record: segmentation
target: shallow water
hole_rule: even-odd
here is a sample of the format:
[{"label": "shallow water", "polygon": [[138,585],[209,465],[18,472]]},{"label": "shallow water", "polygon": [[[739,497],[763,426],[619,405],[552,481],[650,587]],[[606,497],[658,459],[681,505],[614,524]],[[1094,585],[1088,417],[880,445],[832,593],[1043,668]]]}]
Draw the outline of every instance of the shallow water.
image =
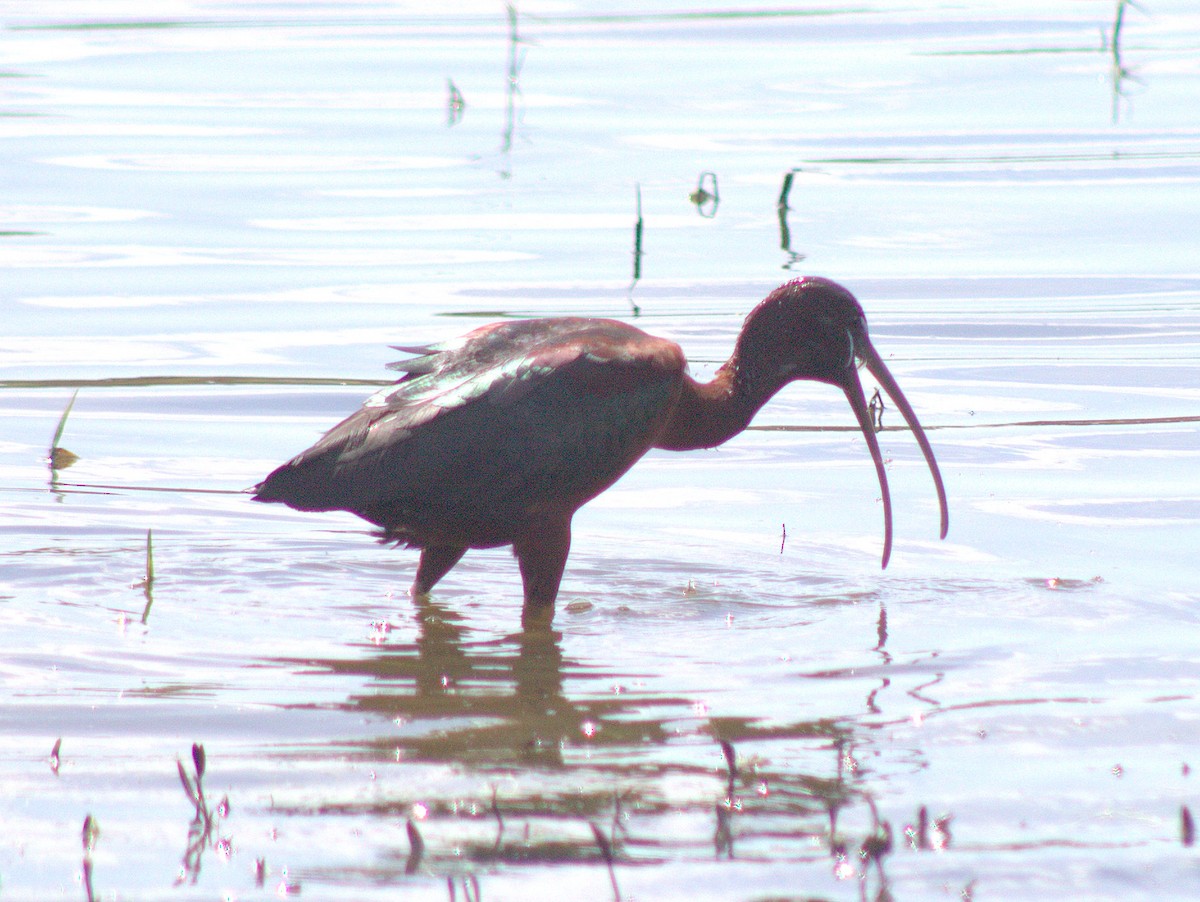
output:
[{"label": "shallow water", "polygon": [[[1114,53],[1115,2],[848,5],[727,14],[676,6],[522,5],[514,25],[498,3],[433,16],[401,4],[223,4],[0,6],[1,267],[0,438],[0,680],[0,900],[103,898],[407,898],[864,899],[1195,898],[1200,862],[1184,833],[1197,796],[1200,666],[1195,554],[1200,534],[1200,284],[1193,219],[1200,196],[1200,17],[1187,3],[1147,2],[1125,9]],[[710,453],[654,453],[579,515],[553,638],[521,634],[517,568],[506,550],[470,553],[425,604],[406,597],[415,555],[375,544],[360,520],[252,504],[240,491],[310,442],[388,378],[389,344],[419,345],[504,315],[578,313],[623,317],[681,342],[700,376],[726,358],[744,313],[778,282],[807,271],[839,279],[863,300],[876,344],[929,431],[951,496],[951,536],[939,543],[935,497],[918,450],[902,428],[882,432],[896,515],[896,551],[881,572],[882,515],[868,454],[838,391],[793,385],[737,440]],[[81,458],[52,477],[44,459],[63,410],[78,388],[60,443]],[[203,800],[194,788],[193,742],[204,747]],[[717,200],[688,197],[715,172]],[[80,835],[88,815],[100,829],[86,854]],[[639,195],[644,232],[633,278]],[[142,585],[151,530],[154,582]],[[450,110],[448,79],[466,102]]]}]

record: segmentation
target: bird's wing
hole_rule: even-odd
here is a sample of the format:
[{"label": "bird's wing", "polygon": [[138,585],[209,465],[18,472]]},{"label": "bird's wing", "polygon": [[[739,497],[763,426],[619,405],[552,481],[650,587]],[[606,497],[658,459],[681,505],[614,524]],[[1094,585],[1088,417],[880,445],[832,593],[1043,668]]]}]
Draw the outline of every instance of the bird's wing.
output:
[{"label": "bird's wing", "polygon": [[[405,372],[395,385],[384,389],[365,401],[361,414],[377,423],[385,419],[393,430],[414,429],[448,412],[485,397],[492,404],[513,403],[542,379],[546,379],[581,357],[590,356],[598,361],[598,345],[581,340],[589,329],[631,328],[612,321],[568,318],[500,322],[481,327],[453,340],[424,347],[395,347],[417,356],[389,364],[389,368]],[[341,423],[330,435],[341,429]]]},{"label": "bird's wing", "polygon": [[602,320],[556,319],[506,322],[480,328],[459,339],[414,351],[418,355],[397,365],[406,372],[397,384],[380,392],[308,450],[272,474],[257,489],[261,500],[280,500],[302,509],[348,509],[390,528],[421,517],[448,522],[455,517],[518,517],[511,505],[591,497],[611,483],[646,450],[677,393],[684,363],[679,347],[617,322]]}]

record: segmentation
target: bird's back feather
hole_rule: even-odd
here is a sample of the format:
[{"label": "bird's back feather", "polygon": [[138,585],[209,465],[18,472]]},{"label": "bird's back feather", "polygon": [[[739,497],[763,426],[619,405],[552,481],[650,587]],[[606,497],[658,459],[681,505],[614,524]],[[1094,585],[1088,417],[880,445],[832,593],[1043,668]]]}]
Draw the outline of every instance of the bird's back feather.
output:
[{"label": "bird's back feather", "polygon": [[677,398],[685,366],[679,346],[613,320],[561,318],[505,322],[487,326],[445,343],[415,350],[418,355],[393,366],[406,372],[396,385],[381,391],[309,449],[275,471],[255,489],[257,501],[281,501],[300,510],[349,510],[382,527],[389,536],[416,544],[455,543],[479,547],[506,543],[530,520],[557,506],[573,510],[609,486],[650,447]]}]

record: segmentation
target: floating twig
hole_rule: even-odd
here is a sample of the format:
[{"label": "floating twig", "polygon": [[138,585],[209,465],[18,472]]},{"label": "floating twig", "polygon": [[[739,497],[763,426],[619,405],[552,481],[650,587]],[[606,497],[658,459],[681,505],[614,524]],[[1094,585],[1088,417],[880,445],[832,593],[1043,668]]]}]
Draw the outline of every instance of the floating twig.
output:
[{"label": "floating twig", "polygon": [[503,818],[498,805],[497,788],[493,785],[492,796],[492,812],[497,822],[497,833],[494,845],[494,854],[498,854],[501,849],[503,836],[505,827]]},{"label": "floating twig", "polygon": [[197,784],[204,775],[206,768],[206,755],[203,745],[198,743],[192,743],[192,756],[197,778]]},{"label": "floating twig", "polygon": [[588,822],[598,845],[601,855],[607,866],[613,893],[614,902],[621,902],[619,887],[615,873],[613,849],[611,844],[603,832],[595,823]]},{"label": "floating twig", "polygon": [[637,317],[640,313],[640,308],[633,300],[633,291],[641,277],[641,264],[643,253],[642,245],[644,221],[643,222],[640,182],[636,186],[636,219],[634,232],[632,280],[627,291],[627,295],[633,316]]},{"label": "floating twig", "polygon": [[[473,873],[459,878],[463,888],[463,894],[465,902],[481,902],[482,898],[478,879]],[[456,902],[457,896],[454,876],[447,876],[446,880],[450,902]]]},{"label": "floating twig", "polygon": [[153,585],[155,577],[153,554],[152,530],[148,528],[146,536],[146,557],[145,574],[140,584],[142,588],[146,601],[141,618],[141,623],[145,626],[153,603]]},{"label": "floating twig", "polygon": [[1120,115],[1120,99],[1126,96],[1124,85],[1125,80],[1138,81],[1131,70],[1123,64],[1121,52],[1121,39],[1125,16],[1126,7],[1140,8],[1131,0],[1117,0],[1117,4],[1111,39],[1106,42],[1112,58],[1112,78],[1113,88],[1112,111],[1112,122],[1117,123]]},{"label": "floating twig", "polygon": [[414,821],[410,818],[406,822],[406,830],[410,846],[410,853],[405,865],[405,875],[411,875],[417,872],[425,851],[425,843]]},{"label": "floating twig", "polygon": [[715,851],[718,856],[725,854],[729,859],[733,857],[732,815],[740,803],[735,798],[736,780],[738,775],[736,763],[736,752],[731,742],[722,738],[718,738],[728,772],[725,798],[716,804],[715,809],[717,823],[714,838]]},{"label": "floating twig", "polygon": [[89,812],[85,817],[81,832],[81,838],[83,851],[82,866],[82,876],[87,902],[94,902],[95,896],[92,881],[93,869],[92,854],[100,834],[98,823]]},{"label": "floating twig", "polygon": [[885,856],[891,852],[893,847],[892,829],[890,823],[885,820],[875,825],[872,833],[865,838],[861,846],[861,855],[865,861],[879,864]]},{"label": "floating twig", "polygon": [[928,828],[929,824],[927,806],[921,805],[918,811],[917,821],[915,825],[907,826],[904,831],[909,841],[910,847],[915,851],[927,850],[931,848],[928,836]]},{"label": "floating twig", "polygon": [[614,808],[610,840],[614,849],[617,845],[618,841],[618,833],[620,833],[624,839],[628,838],[628,829],[624,822],[625,818],[621,794],[614,790]]},{"label": "floating twig", "polygon": [[505,125],[502,137],[501,153],[505,158],[506,167],[500,171],[501,178],[511,178],[511,162],[509,155],[512,147],[516,118],[516,97],[521,94],[519,83],[520,71],[523,65],[524,55],[518,51],[519,45],[523,43],[518,30],[518,11],[512,3],[507,3],[506,8],[509,24],[509,59],[506,82],[506,102]]},{"label": "floating twig", "polygon": [[724,855],[728,858],[733,859],[733,837],[731,823],[732,808],[723,802],[719,802],[715,805],[716,825],[714,836],[715,855],[719,856]]},{"label": "floating twig", "polygon": [[154,582],[155,576],[153,555],[152,530],[148,528],[146,536],[146,568],[144,581],[147,587],[151,586]]},{"label": "floating twig", "polygon": [[461,120],[463,111],[465,107],[465,99],[457,87],[452,80],[448,78],[447,81],[448,88],[447,111],[447,125],[451,127],[458,123]]},{"label": "floating twig", "polygon": [[76,389],[59,419],[48,453],[47,459],[53,476],[53,471],[69,467],[79,460],[79,456],[59,445],[65,429],[66,422],[80,390]]},{"label": "floating twig", "polygon": [[883,431],[883,427],[882,418],[885,407],[879,388],[876,388],[868,404],[868,409],[873,426],[876,433]]},{"label": "floating twig", "polygon": [[190,778],[181,759],[177,759],[177,768],[181,783],[189,800],[196,809],[188,830],[188,843],[182,860],[180,874],[176,881],[177,886],[186,880],[195,886],[199,877],[204,849],[211,845],[220,844],[227,849],[231,847],[228,840],[221,839],[214,841],[213,836],[219,826],[220,820],[228,816],[230,809],[229,796],[223,796],[214,813],[207,803],[203,786],[203,780],[206,770],[206,754],[202,744],[193,743],[191,751],[194,773]]},{"label": "floating twig", "polygon": [[716,173],[711,171],[705,171],[700,174],[696,189],[689,194],[689,199],[697,208],[698,214],[705,218],[714,218],[719,204],[719,192]]},{"label": "floating twig", "polygon": [[884,869],[883,860],[893,851],[893,834],[890,822],[881,819],[874,801],[869,795],[866,799],[872,818],[872,829],[860,846],[858,854],[863,864],[860,887],[865,899],[866,888],[870,865],[874,863],[880,882],[876,899],[892,899],[888,879]]},{"label": "floating twig", "polygon": [[780,248],[787,253],[789,258],[782,268],[789,271],[795,264],[805,259],[805,254],[792,251],[790,231],[787,216],[790,209],[788,201],[795,173],[801,170],[793,169],[785,173],[777,203],[777,213],[780,231]]},{"label": "floating twig", "polygon": [[728,740],[722,739],[717,739],[720,745],[727,765],[728,773],[728,780],[727,793],[731,801],[735,791],[735,783],[737,774],[736,761],[736,756],[734,748]]}]

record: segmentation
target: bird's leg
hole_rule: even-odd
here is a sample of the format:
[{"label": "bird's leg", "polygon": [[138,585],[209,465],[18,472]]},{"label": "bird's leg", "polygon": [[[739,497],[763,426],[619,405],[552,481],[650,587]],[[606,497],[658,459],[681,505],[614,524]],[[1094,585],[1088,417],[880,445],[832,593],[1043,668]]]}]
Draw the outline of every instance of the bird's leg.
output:
[{"label": "bird's leg", "polygon": [[466,547],[450,546],[432,546],[422,549],[416,576],[409,593],[414,596],[426,595],[440,579],[456,565],[466,552]]},{"label": "bird's leg", "polygon": [[548,628],[553,620],[556,599],[570,548],[571,525],[569,517],[544,521],[514,542],[513,552],[518,561],[523,581],[524,597],[522,624],[525,628]]}]

